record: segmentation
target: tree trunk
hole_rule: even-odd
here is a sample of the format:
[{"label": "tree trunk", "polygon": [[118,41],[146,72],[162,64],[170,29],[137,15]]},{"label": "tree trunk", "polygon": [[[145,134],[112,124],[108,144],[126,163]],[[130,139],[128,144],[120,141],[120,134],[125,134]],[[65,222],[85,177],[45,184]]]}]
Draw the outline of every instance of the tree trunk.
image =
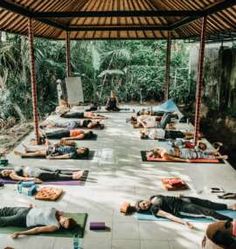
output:
[{"label": "tree trunk", "polygon": [[[106,82],[107,75],[106,73],[103,79],[102,85],[99,98],[99,102],[101,102],[101,99],[102,95],[105,82]],[[114,58],[114,54],[113,54],[108,66],[107,70],[110,70],[110,68],[112,64]]]},{"label": "tree trunk", "polygon": [[26,67],[27,69],[27,63],[25,53],[26,51],[25,50],[26,40],[24,36],[21,36],[20,41],[20,49],[21,57],[22,69],[21,73],[22,77],[22,81],[23,81],[26,87],[27,84],[27,72]]},{"label": "tree trunk", "polygon": [[18,115],[20,119],[21,124],[22,123],[26,121],[26,119],[19,106],[15,103],[14,102],[13,107],[14,109]]}]

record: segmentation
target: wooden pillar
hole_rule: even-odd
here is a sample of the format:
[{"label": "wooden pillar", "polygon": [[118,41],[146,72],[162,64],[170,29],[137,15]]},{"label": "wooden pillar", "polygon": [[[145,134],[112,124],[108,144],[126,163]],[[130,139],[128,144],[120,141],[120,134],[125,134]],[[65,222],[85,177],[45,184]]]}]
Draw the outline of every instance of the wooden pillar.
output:
[{"label": "wooden pillar", "polygon": [[171,55],[171,33],[169,30],[168,34],[166,50],[166,63],[165,80],[165,88],[164,86],[165,92],[164,91],[165,96],[165,100],[166,102],[169,98],[169,94],[170,80],[170,71]]},{"label": "wooden pillar", "polygon": [[34,127],[35,139],[37,144],[40,144],[39,125],[38,109],[37,102],[37,95],[36,78],[35,67],[34,48],[33,42],[34,40],[32,24],[32,20],[30,17],[28,20],[28,30],[29,48],[30,63],[31,81],[32,100],[33,112]]},{"label": "wooden pillar", "polygon": [[70,54],[70,33],[68,32],[66,32],[66,75],[67,77],[71,77],[71,69]]},{"label": "wooden pillar", "polygon": [[196,103],[195,110],[195,123],[194,140],[194,144],[196,145],[198,141],[198,139],[200,128],[200,117],[201,101],[201,97],[203,81],[204,72],[203,67],[204,69],[204,65],[205,45],[205,34],[207,22],[207,17],[203,17],[202,19],[201,34],[200,46],[199,50],[198,67],[198,73],[196,89],[196,94],[195,99]]}]

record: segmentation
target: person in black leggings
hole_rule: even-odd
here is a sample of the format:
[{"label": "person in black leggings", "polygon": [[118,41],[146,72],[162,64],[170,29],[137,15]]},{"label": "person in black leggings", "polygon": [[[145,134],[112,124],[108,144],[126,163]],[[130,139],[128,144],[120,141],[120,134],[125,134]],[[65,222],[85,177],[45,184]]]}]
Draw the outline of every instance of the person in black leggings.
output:
[{"label": "person in black leggings", "polygon": [[54,169],[56,170],[46,168],[26,167],[16,167],[13,169],[5,169],[0,172],[0,176],[5,179],[9,179],[17,181],[33,181],[37,183],[39,183],[45,181],[66,181],[77,180],[82,179],[84,171],[82,170],[64,170]]},{"label": "person in black leggings", "polygon": [[226,204],[211,202],[211,201],[198,198],[194,197],[178,197],[159,195],[154,195],[149,198],[149,200],[141,200],[136,203],[135,208],[137,212],[149,212],[155,216],[160,217],[158,216],[164,217],[173,221],[186,225],[191,228],[193,228],[192,224],[183,220],[184,219],[179,218],[183,216],[194,217],[210,217],[216,220],[232,220],[232,218],[222,214],[215,211],[220,210],[228,210],[226,209],[236,210],[236,204],[231,206],[227,206]]}]

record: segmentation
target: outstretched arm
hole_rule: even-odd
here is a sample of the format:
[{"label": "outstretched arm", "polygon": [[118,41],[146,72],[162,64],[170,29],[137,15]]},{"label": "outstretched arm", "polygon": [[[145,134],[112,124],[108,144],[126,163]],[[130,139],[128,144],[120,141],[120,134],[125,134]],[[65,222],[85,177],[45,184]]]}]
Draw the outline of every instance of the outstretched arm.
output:
[{"label": "outstretched arm", "polygon": [[178,223],[185,225],[192,229],[195,227],[191,224],[192,223],[187,222],[182,219],[171,214],[162,210],[160,210],[157,212],[157,216],[163,217],[175,222]]},{"label": "outstretched arm", "polygon": [[43,182],[37,178],[33,177],[25,177],[19,176],[15,173],[11,173],[10,176],[11,179],[15,181],[34,181],[38,183],[39,183]]},{"label": "outstretched arm", "polygon": [[178,157],[172,156],[166,153],[164,153],[163,156],[164,159],[173,161],[188,162],[188,160],[187,159],[183,159]]},{"label": "outstretched arm", "polygon": [[17,232],[14,233],[10,236],[14,239],[16,239],[19,237],[17,236],[24,235],[33,235],[43,233],[48,233],[53,232],[58,230],[58,228],[59,227],[50,225],[48,226],[36,227],[25,231]]},{"label": "outstretched arm", "polygon": [[52,156],[54,155],[47,156],[47,159],[71,159],[71,155],[69,154],[65,154],[63,155],[58,155]]}]

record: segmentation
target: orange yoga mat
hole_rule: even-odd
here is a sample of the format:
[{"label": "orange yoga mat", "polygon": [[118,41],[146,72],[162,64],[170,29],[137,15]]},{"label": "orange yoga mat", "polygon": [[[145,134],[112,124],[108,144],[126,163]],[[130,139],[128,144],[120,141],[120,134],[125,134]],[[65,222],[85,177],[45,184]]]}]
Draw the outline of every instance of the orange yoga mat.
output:
[{"label": "orange yoga mat", "polygon": [[148,157],[147,154],[148,151],[141,151],[142,160],[144,161],[153,162],[170,162],[187,163],[224,163],[224,161],[220,159],[194,159],[186,161],[180,161],[168,160],[161,158]]}]

